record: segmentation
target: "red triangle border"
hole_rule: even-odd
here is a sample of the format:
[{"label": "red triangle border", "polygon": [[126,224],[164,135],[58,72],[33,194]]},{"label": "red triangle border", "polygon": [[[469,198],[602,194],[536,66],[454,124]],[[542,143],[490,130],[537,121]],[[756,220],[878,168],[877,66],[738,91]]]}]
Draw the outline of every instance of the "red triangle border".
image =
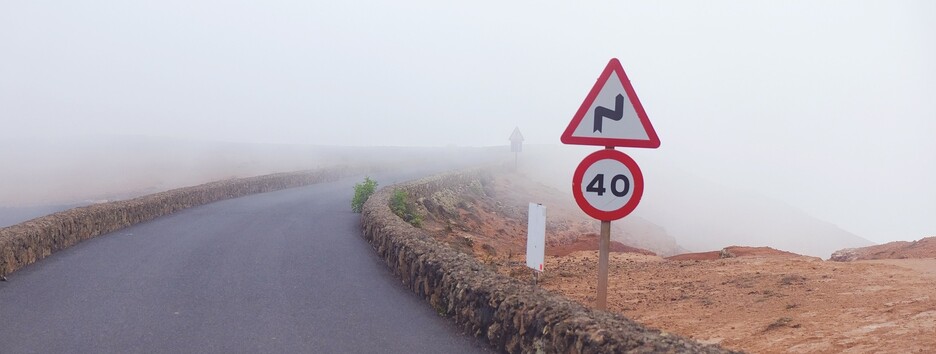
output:
[{"label": "red triangle border", "polygon": [[[621,64],[617,58],[612,58],[605,68],[560,138],[561,142],[565,144],[584,145],[593,145],[611,147],[656,148],[660,147],[660,141]],[[588,113],[589,109],[612,74],[617,74],[630,101],[633,106],[642,125],[648,136],[647,140],[589,137],[577,137],[573,136],[574,131]]]}]

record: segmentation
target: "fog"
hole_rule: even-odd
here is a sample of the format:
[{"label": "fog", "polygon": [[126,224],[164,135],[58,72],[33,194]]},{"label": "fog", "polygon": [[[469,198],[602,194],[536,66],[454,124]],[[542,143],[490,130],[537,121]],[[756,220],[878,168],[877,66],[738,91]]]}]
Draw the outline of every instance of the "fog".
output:
[{"label": "fog", "polygon": [[[681,171],[700,180],[677,178],[678,189],[692,193],[721,187],[778,201],[851,233],[876,242],[916,239],[936,234],[936,26],[936,3],[929,1],[694,2],[587,4],[576,2],[426,2],[176,1],[139,2],[89,0],[84,2],[0,1],[0,149],[0,195],[45,188],[29,181],[67,179],[67,171],[82,170],[86,155],[67,149],[68,142],[144,138],[241,146],[228,154],[239,158],[248,146],[504,146],[513,127],[520,127],[527,144],[554,144],[609,59],[619,57],[662,141],[660,149],[625,149],[646,171],[648,188],[667,179],[663,171]],[[315,165],[299,155],[296,163],[269,163],[250,172]],[[739,199],[715,194],[703,204],[716,209]],[[152,154],[151,158],[178,161],[184,150]],[[580,159],[594,148],[562,146]],[[66,170],[36,168],[33,162],[41,158],[45,166],[74,165]],[[206,169],[205,159],[177,166]],[[563,166],[542,179],[572,174]],[[645,196],[647,206],[673,201]],[[117,171],[135,170],[119,160]],[[242,173],[205,174],[203,178]]]},{"label": "fog", "polygon": [[[772,247],[805,255],[827,258],[834,252],[843,248],[868,246],[873,243],[834,224],[811,215],[800,208],[757,192],[718,182],[683,169],[649,153],[638,159],[646,182],[641,203],[633,213],[614,223],[625,225],[625,229],[612,231],[612,239],[629,232],[632,236],[634,227],[644,229],[644,235],[654,241],[671,239],[677,244],[688,251],[711,251],[734,245]],[[518,171],[537,181],[571,194],[570,184],[572,172],[582,158],[580,151],[563,146],[529,146],[520,161]],[[653,248],[652,243],[648,245],[636,245],[667,256],[668,249]],[[584,148],[585,154],[592,149]]]}]

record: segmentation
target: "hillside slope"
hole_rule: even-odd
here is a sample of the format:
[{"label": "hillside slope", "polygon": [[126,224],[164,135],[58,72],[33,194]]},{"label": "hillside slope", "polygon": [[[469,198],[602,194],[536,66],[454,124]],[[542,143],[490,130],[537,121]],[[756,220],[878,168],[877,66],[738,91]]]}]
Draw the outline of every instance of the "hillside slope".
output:
[{"label": "hillside slope", "polygon": [[839,250],[833,253],[830,260],[839,261],[873,260],[882,259],[907,259],[936,258],[936,236],[921,239],[916,241],[897,241],[879,245],[857,248],[850,248]]},{"label": "hillside slope", "polygon": [[[641,323],[708,343],[717,343],[728,348],[756,352],[798,352],[821,353],[861,352],[922,352],[936,345],[936,339],[931,335],[936,318],[936,300],[931,295],[936,272],[936,259],[868,261],[846,263],[832,262],[766,247],[730,246],[718,251],[680,255],[664,258],[613,241],[609,262],[608,308]],[[547,186],[540,185],[516,174],[496,174],[477,183],[468,183],[456,191],[440,192],[420,202],[429,211],[423,228],[454,247],[474,254],[488,266],[525,284],[533,282],[532,272],[525,265],[526,208],[530,201],[542,202],[547,208],[547,241],[544,269],[537,277],[537,285],[589,306],[595,304],[598,255],[594,221],[574,221],[581,218],[576,206],[561,202],[566,198]],[[647,234],[621,227],[639,238]]]},{"label": "hillside slope", "polygon": [[[716,183],[709,179],[676,168],[656,159],[650,154],[633,155],[641,167],[646,183],[643,199],[633,214],[618,222],[623,224],[639,218],[661,227],[680,245],[692,251],[704,251],[723,248],[727,245],[764,246],[816,257],[826,258],[834,251],[844,248],[870,246],[872,242],[810,215],[798,208],[765,196]],[[586,154],[582,150],[561,146],[530,146],[521,156],[520,171],[530,177],[571,195],[571,175],[578,163]]]},{"label": "hillside slope", "polygon": [[[486,178],[457,190],[444,190],[433,194],[431,198],[426,198],[419,203],[426,218],[424,228],[431,230],[440,238],[477,255],[488,257],[498,257],[525,254],[528,214],[529,203],[540,203],[547,207],[546,238],[546,255],[564,255],[576,251],[598,249],[597,234],[600,224],[583,214],[573,201],[551,187],[536,182],[516,173],[492,173]],[[643,219],[635,218],[626,223],[612,223],[612,251],[668,255],[678,254],[685,251],[661,228]]]}]

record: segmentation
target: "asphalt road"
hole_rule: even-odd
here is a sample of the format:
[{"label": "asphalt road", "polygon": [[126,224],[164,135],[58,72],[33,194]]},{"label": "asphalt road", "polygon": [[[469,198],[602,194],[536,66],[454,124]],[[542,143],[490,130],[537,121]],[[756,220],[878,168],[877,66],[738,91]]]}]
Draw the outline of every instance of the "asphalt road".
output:
[{"label": "asphalt road", "polygon": [[[189,209],[81,243],[9,275],[9,282],[0,282],[0,353],[237,353],[252,352],[301,353],[453,353],[489,352],[482,342],[460,333],[450,320],[441,317],[402,286],[361,237],[359,214],[350,212],[352,185],[363,177],[244,197]],[[383,186],[413,175],[379,175],[375,177]]]}]

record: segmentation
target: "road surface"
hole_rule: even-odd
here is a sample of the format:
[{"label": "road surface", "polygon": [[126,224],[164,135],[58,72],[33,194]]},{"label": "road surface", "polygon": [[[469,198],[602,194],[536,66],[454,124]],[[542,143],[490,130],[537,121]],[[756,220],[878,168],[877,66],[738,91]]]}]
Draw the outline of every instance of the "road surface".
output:
[{"label": "road surface", "polygon": [[[403,288],[361,236],[360,215],[349,212],[353,184],[364,177],[356,177],[342,181],[243,197],[193,208],[86,241],[9,275],[9,282],[0,282],[0,353],[223,353],[264,352],[293,353],[465,353],[490,351],[480,341],[460,333],[450,320],[439,317],[426,303]],[[416,175],[376,175],[382,186]]]}]

